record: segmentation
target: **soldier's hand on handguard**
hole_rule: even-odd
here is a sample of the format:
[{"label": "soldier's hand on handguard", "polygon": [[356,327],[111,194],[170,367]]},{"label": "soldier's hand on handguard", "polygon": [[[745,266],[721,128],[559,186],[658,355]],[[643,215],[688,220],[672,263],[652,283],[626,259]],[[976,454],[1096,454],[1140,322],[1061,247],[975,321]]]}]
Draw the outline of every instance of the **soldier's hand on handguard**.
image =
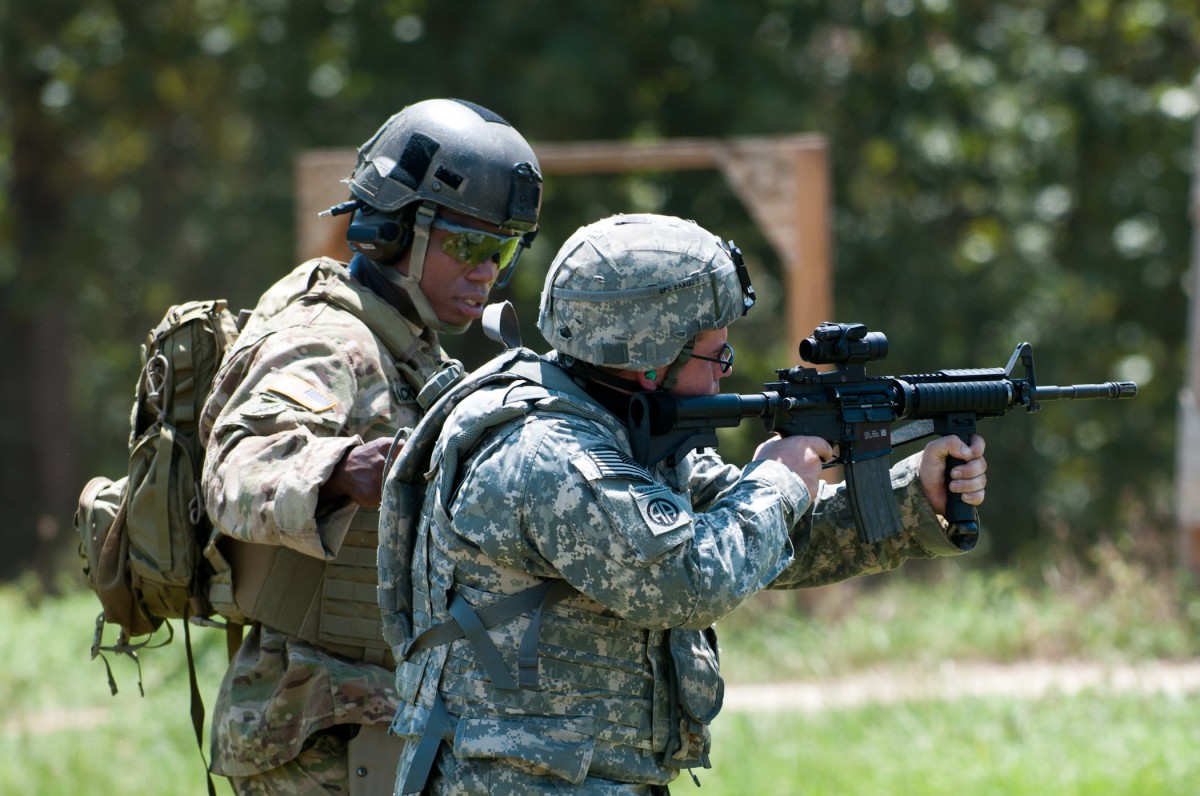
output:
[{"label": "soldier's hand on handguard", "polygon": [[775,460],[781,462],[798,475],[804,482],[813,501],[818,492],[822,464],[832,459],[836,453],[829,442],[818,437],[798,436],[781,437],[776,435],[759,445],[753,457],[754,460]]},{"label": "soldier's hand on handguard", "polygon": [[318,499],[322,502],[344,497],[365,508],[375,509],[380,506],[386,457],[392,444],[392,437],[383,437],[350,449],[334,469],[329,479],[321,486]]},{"label": "soldier's hand on handguard", "polygon": [[957,458],[963,462],[951,468],[949,486],[950,491],[961,494],[964,503],[974,506],[984,503],[987,465],[984,457],[985,441],[981,436],[974,434],[969,448],[955,435],[946,436],[928,443],[924,449],[920,465],[919,476],[923,490],[933,509],[939,514],[945,514],[947,492],[946,467],[948,458]]}]

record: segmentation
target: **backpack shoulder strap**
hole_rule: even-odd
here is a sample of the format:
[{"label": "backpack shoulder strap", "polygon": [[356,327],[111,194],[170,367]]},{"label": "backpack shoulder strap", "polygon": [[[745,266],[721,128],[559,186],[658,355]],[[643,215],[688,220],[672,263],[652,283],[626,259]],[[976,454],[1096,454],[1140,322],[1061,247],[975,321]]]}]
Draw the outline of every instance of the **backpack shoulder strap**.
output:
[{"label": "backpack shoulder strap", "polygon": [[412,639],[411,612],[412,604],[410,567],[415,541],[415,532],[427,483],[425,479],[439,435],[452,410],[469,394],[487,385],[522,378],[511,370],[516,364],[537,360],[537,354],[526,349],[512,349],[502,354],[467,376],[458,375],[435,397],[415,429],[398,431],[384,469],[385,474],[380,512],[378,558],[378,598],[382,614],[383,636],[394,652],[404,649]]}]

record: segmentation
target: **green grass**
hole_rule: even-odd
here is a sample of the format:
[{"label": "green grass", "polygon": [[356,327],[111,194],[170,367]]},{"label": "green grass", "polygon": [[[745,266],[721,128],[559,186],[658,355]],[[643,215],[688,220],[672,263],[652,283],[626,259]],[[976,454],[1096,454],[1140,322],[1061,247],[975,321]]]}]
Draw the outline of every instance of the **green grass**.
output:
[{"label": "green grass", "polygon": [[[181,632],[169,646],[140,653],[145,698],[139,695],[137,666],[126,656],[107,655],[120,692],[111,695],[103,662],[89,659],[94,623],[100,606],[91,592],[76,591],[59,598],[29,600],[27,588],[8,586],[0,589],[0,676],[0,749],[0,793],[75,796],[79,794],[205,794],[204,767],[190,722],[187,663]],[[193,636],[205,705],[211,704],[223,670],[225,650],[223,633],[199,628]],[[105,643],[113,643],[116,633],[109,627]],[[219,792],[230,792],[222,782]]]},{"label": "green grass", "polygon": [[946,660],[993,661],[1087,659],[1111,663],[1150,660],[1184,660],[1200,655],[1200,597],[1192,593],[1182,596],[1173,576],[1130,562],[1115,548],[1099,547],[1087,569],[1068,563],[1044,566],[1032,574],[1006,570],[984,572],[946,560],[878,575],[815,589],[760,594],[718,625],[722,646],[722,667],[730,681],[759,682],[827,677],[877,664],[927,666]]},{"label": "green grass", "polygon": [[[942,698],[811,711],[794,710],[755,714],[727,710],[714,722],[713,770],[697,772],[704,789],[696,791],[686,774],[671,788],[675,793],[721,794],[1006,794],[1168,795],[1196,793],[1200,770],[1200,695],[1091,692],[1050,692],[1040,698]],[[1128,563],[1115,550],[1100,550],[1087,574],[1073,566],[1043,568],[1033,575],[978,572],[953,561],[806,592],[761,595],[720,624],[723,667],[730,685],[835,678],[878,667],[930,678],[943,663],[1085,660],[1134,665],[1153,660],[1190,661],[1200,653],[1200,599],[1179,596],[1171,578]],[[0,793],[63,794],[203,794],[203,769],[188,715],[187,669],[181,635],[169,646],[141,653],[145,698],[138,695],[137,670],[127,658],[108,655],[121,692],[110,696],[103,663],[88,658],[97,603],[89,591],[71,590],[61,597],[43,597],[25,582],[0,588],[0,749]],[[224,667],[224,638],[221,632],[199,629],[194,634],[205,705],[210,705]]]},{"label": "green grass", "polygon": [[977,699],[871,707],[812,715],[722,715],[714,725],[714,771],[698,773],[703,788],[696,790],[687,780],[672,787],[672,792],[716,796],[751,794],[805,795],[986,796],[1086,794],[1100,796],[1195,795],[1200,779],[1200,701],[1196,698],[1085,695],[1028,701]]}]

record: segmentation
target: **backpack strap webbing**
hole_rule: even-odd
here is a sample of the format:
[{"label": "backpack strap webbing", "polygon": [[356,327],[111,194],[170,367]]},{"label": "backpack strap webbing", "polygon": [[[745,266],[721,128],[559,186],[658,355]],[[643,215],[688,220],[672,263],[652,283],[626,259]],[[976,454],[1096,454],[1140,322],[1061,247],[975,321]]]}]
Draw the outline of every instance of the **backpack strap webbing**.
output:
[{"label": "backpack strap webbing", "polygon": [[200,756],[204,765],[208,796],[215,796],[215,787],[203,748],[203,736],[205,711],[199,687],[195,658],[191,641],[189,617],[185,615],[182,619],[184,631],[186,655],[188,664],[190,699],[190,714]]}]

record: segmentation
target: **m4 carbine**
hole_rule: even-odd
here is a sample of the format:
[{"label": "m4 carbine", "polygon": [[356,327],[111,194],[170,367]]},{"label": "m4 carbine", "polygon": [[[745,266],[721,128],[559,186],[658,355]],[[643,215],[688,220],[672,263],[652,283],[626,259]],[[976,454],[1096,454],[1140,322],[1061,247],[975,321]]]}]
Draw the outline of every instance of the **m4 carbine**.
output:
[{"label": "m4 carbine", "polygon": [[[891,494],[888,456],[893,448],[928,436],[955,434],[968,443],[980,418],[1001,416],[1018,407],[1037,412],[1041,401],[1093,398],[1132,398],[1138,392],[1135,382],[1123,382],[1062,386],[1038,386],[1035,380],[1032,345],[1020,343],[1004,368],[960,369],[893,377],[866,375],[866,363],[885,358],[889,344],[881,332],[868,332],[866,325],[824,322],[799,345],[800,357],[813,365],[837,365],[840,369],[825,371],[803,366],[778,370],[778,380],[764,384],[763,391],[755,394],[722,394],[700,397],[677,397],[665,392],[642,392],[632,396],[629,417],[634,457],[647,468],[665,459],[671,464],[693,449],[717,446],[716,428],[737,426],[747,417],[761,417],[768,432],[821,437],[836,446],[837,457],[825,466],[844,465],[849,499],[859,531],[867,541],[875,542],[900,530],[899,510]],[[949,492],[945,518],[965,532],[978,533],[976,509],[962,502],[960,494]],[[951,470],[961,460],[947,459],[947,481]],[[1023,367],[1024,377],[1012,375],[1018,363]],[[893,430],[900,421],[910,422]]]}]

